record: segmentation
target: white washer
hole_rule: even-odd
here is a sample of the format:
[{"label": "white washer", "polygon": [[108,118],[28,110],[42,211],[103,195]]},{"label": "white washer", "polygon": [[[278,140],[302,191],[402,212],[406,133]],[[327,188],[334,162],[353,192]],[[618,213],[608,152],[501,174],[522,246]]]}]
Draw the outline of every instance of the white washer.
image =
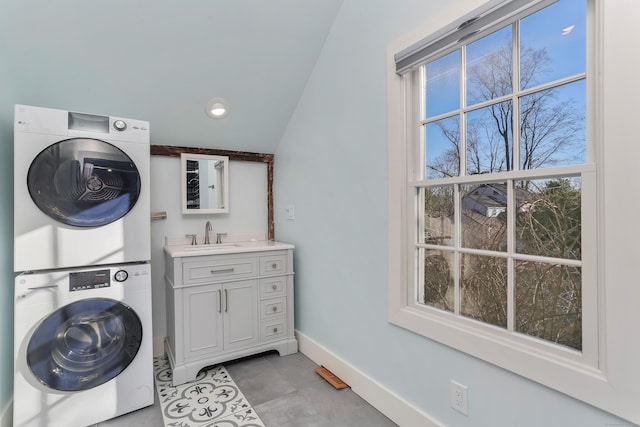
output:
[{"label": "white washer", "polygon": [[14,129],[14,271],[18,272],[143,261],[150,260],[150,184],[149,123],[144,121],[20,105],[16,105]]},{"label": "white washer", "polygon": [[17,275],[15,284],[14,347],[14,427],[70,427],[90,425],[154,404],[153,373],[150,264],[146,263],[130,264],[23,274]]}]

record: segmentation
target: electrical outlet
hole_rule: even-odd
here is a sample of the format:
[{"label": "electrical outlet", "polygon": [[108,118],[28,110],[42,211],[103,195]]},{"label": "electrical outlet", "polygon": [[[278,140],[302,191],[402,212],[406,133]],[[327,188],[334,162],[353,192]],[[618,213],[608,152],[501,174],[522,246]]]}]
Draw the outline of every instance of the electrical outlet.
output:
[{"label": "electrical outlet", "polygon": [[463,385],[452,380],[451,383],[451,407],[463,414],[468,416],[468,402],[467,387]]}]

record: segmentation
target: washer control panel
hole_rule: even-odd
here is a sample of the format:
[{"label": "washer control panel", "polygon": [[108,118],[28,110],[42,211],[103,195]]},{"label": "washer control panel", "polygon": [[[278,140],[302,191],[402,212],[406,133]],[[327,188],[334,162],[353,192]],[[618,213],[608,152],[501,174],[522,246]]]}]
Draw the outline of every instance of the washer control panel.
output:
[{"label": "washer control panel", "polygon": [[110,269],[106,269],[104,270],[99,270],[75,272],[69,273],[69,291],[71,292],[110,287],[111,285]]}]

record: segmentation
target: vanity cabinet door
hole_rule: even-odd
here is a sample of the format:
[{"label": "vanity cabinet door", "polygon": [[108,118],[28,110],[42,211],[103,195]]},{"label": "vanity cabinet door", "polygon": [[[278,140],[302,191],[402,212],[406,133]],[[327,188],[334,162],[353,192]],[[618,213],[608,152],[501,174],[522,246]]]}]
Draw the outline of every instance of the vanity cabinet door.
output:
[{"label": "vanity cabinet door", "polygon": [[258,286],[257,280],[249,280],[230,283],[190,287],[185,289],[184,308],[183,312],[185,319],[184,331],[185,341],[185,359],[214,354],[222,351],[249,346],[259,342],[259,326],[257,300]]},{"label": "vanity cabinet door", "polygon": [[185,358],[195,357],[217,353],[223,351],[223,291],[221,283],[208,285],[184,288],[184,305],[183,310],[184,324]]},{"label": "vanity cabinet door", "polygon": [[245,347],[253,345],[257,343],[259,339],[258,296],[258,280],[247,280],[230,283],[223,284],[223,294],[224,307],[223,312],[224,322],[224,349],[227,350]]}]

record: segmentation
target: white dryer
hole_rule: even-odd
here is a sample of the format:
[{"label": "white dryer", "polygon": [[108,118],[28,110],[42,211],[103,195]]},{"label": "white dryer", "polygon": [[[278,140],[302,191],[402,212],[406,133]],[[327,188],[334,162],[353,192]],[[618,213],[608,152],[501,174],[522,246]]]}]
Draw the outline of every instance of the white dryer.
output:
[{"label": "white dryer", "polygon": [[149,123],[145,121],[81,113],[16,104],[14,130],[14,272],[31,271],[150,260],[150,183]]},{"label": "white dryer", "polygon": [[150,264],[140,263],[17,275],[15,284],[14,363],[14,427],[77,427],[90,425],[154,404],[153,374]]}]

